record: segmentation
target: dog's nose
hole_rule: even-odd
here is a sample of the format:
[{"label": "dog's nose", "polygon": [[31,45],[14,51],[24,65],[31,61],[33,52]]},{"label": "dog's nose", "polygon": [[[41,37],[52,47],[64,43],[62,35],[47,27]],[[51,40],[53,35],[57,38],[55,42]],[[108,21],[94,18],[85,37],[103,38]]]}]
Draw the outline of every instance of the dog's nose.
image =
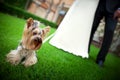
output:
[{"label": "dog's nose", "polygon": [[38,42],[42,43],[42,39],[40,38],[38,38]]},{"label": "dog's nose", "polygon": [[42,39],[37,37],[35,40],[37,42],[42,43]]}]

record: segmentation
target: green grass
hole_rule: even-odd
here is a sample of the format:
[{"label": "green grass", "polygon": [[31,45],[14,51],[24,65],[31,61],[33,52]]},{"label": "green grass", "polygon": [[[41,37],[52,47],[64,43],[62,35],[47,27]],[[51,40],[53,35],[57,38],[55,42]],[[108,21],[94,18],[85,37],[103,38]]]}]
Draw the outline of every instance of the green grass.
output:
[{"label": "green grass", "polygon": [[[43,45],[37,52],[38,61],[37,64],[34,65],[30,67],[26,68],[22,65],[20,64],[16,66],[10,64],[6,62],[5,57],[6,59],[5,55],[11,50],[16,48],[21,38],[25,22],[25,20],[14,17],[6,14],[0,13],[0,54],[0,80],[120,80],[120,76],[119,78],[120,72],[120,58],[112,54],[108,54],[107,58],[106,59],[105,64],[103,68],[100,68],[95,62],[96,56],[99,50],[99,49],[92,45],[91,50],[90,56],[88,59],[84,59],[79,56],[76,56],[72,54],[70,54],[54,47],[49,44],[48,41],[45,43]],[[51,34],[56,30],[53,28],[51,28],[51,30],[50,34]],[[44,25],[41,26],[44,27]]]}]

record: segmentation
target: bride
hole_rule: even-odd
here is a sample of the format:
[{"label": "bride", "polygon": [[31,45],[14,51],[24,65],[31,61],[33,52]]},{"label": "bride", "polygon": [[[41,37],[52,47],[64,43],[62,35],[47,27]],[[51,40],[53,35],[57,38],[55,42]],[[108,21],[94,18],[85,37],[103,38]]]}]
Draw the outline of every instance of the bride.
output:
[{"label": "bride", "polygon": [[88,52],[88,46],[90,34],[93,20],[95,11],[98,3],[98,0],[75,0],[75,1],[69,10],[61,23],[56,31],[54,36],[53,37],[50,41],[50,44],[60,49],[64,49],[63,50],[76,55],[81,56],[84,58],[88,58],[89,57]]}]

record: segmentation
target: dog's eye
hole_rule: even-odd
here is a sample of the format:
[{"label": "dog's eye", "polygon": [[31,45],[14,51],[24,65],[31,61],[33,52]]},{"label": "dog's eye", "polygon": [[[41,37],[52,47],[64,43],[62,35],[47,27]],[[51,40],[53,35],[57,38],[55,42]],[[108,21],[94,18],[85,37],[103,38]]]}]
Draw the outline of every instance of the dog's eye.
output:
[{"label": "dog's eye", "polygon": [[34,32],[33,31],[33,35],[36,35],[38,33]]}]

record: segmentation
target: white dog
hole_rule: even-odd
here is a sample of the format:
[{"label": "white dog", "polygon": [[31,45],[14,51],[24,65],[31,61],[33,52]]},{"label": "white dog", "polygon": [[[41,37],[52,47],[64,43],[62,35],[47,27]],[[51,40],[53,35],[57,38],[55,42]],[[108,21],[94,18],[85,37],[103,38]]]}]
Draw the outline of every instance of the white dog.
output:
[{"label": "white dog", "polygon": [[23,65],[27,67],[28,66],[30,66],[36,63],[37,62],[37,58],[36,55],[35,50],[37,50],[41,47],[42,43],[43,40],[46,34],[50,31],[50,27],[49,26],[43,29],[40,29],[39,26],[40,25],[39,21],[34,20],[31,18],[30,17],[27,21],[27,23],[24,29],[24,30],[21,43],[20,44],[16,50],[11,50],[10,53],[7,54],[7,61],[11,63],[12,64],[16,65],[20,63],[21,61]]}]

